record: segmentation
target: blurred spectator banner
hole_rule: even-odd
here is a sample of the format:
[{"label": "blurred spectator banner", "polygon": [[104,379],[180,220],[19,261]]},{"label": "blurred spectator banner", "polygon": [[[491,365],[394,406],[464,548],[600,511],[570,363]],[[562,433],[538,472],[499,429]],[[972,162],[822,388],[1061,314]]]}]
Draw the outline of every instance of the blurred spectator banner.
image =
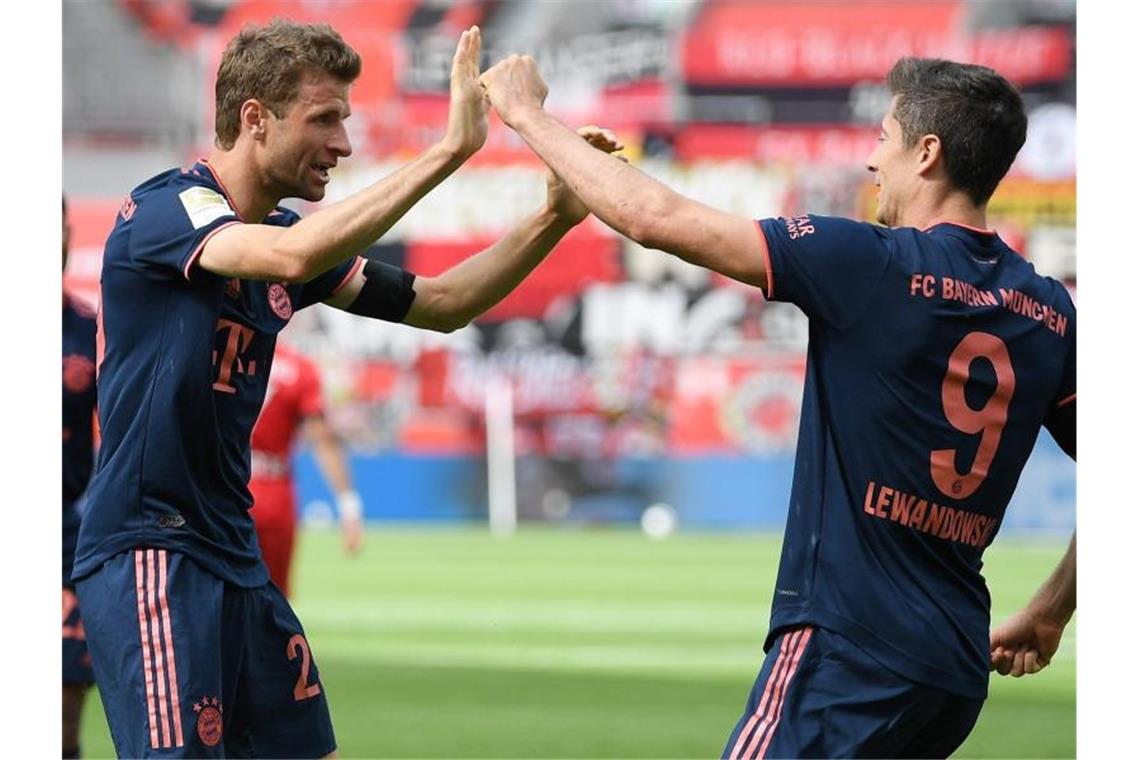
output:
[{"label": "blurred spectator banner", "polygon": [[966,2],[883,2],[861,3],[825,2],[735,2],[708,3],[683,42],[683,72],[689,84],[723,86],[820,87],[848,86],[863,80],[881,80],[896,60],[903,56],[940,57],[967,61],[993,67],[1021,86],[1059,80],[1070,71],[1073,38],[1066,29],[1057,27],[1021,27],[972,31],[963,30],[960,21]]}]

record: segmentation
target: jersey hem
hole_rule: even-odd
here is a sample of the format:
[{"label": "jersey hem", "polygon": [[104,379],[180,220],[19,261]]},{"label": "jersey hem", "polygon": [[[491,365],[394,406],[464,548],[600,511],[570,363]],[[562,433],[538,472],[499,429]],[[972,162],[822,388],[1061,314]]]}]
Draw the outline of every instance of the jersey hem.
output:
[{"label": "jersey hem", "polygon": [[928,663],[921,662],[912,654],[899,649],[867,630],[864,626],[841,615],[809,605],[774,610],[765,644],[765,652],[770,648],[775,632],[788,627],[807,624],[830,630],[848,639],[889,670],[900,676],[927,686],[949,692],[969,699],[986,700],[988,693],[988,675],[980,682],[963,678]]},{"label": "jersey hem", "polygon": [[215,556],[211,556],[184,543],[171,541],[165,537],[134,531],[106,541],[93,551],[75,560],[70,580],[73,585],[98,572],[107,561],[119,554],[141,548],[162,549],[183,555],[193,561],[205,571],[230,584],[244,588],[257,588],[269,582],[268,572],[259,555],[253,566],[244,570]]}]

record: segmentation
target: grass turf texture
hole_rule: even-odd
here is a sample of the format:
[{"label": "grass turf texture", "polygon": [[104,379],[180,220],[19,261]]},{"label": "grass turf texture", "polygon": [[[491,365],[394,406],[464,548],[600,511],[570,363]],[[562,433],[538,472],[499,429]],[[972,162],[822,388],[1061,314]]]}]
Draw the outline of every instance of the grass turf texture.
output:
[{"label": "grass turf texture", "polygon": [[[495,541],[482,529],[371,528],[362,555],[346,559],[334,532],[308,531],[300,536],[294,579],[294,606],[304,625],[330,702],[342,757],[716,757],[743,706],[763,656],[761,649],[779,553],[778,535],[679,534],[658,543],[630,530],[524,530],[511,540]],[[1018,680],[992,676],[990,695],[974,732],[954,757],[1075,757],[1075,629],[1072,625],[1053,664],[1040,674]],[[1064,543],[1001,540],[987,552],[986,567],[996,619],[1002,619],[1025,602],[1063,554]],[[84,717],[81,743],[86,757],[109,757],[113,752],[98,696],[91,694]]]}]

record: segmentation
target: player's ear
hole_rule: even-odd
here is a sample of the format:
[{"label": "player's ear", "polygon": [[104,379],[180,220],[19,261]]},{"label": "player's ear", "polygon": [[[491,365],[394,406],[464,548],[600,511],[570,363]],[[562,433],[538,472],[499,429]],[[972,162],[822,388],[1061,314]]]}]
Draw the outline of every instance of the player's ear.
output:
[{"label": "player's ear", "polygon": [[256,99],[249,99],[242,103],[240,113],[241,131],[250,134],[256,141],[261,141],[264,137],[269,114],[269,108]]},{"label": "player's ear", "polygon": [[920,175],[925,174],[937,164],[941,158],[941,142],[939,136],[932,134],[928,134],[920,138],[917,146],[916,157],[918,162],[917,169]]}]

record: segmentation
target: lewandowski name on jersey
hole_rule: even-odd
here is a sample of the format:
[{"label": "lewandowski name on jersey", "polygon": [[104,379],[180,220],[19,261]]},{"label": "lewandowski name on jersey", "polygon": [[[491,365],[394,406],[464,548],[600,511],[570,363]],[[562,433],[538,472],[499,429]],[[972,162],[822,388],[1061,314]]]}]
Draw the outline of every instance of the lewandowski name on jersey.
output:
[{"label": "lewandowski name on jersey", "polygon": [[1043,423],[1076,397],[1076,311],[1064,286],[1039,274],[992,232],[942,222],[925,230],[885,227],[814,215],[789,219],[761,219],[769,298],[796,303],[809,316],[809,345],[799,438],[783,553],[777,579],[770,632],[805,623],[830,628],[856,642],[889,668],[909,678],[979,700],[986,696],[989,660],[989,596],[981,571],[983,551],[993,539]]}]

